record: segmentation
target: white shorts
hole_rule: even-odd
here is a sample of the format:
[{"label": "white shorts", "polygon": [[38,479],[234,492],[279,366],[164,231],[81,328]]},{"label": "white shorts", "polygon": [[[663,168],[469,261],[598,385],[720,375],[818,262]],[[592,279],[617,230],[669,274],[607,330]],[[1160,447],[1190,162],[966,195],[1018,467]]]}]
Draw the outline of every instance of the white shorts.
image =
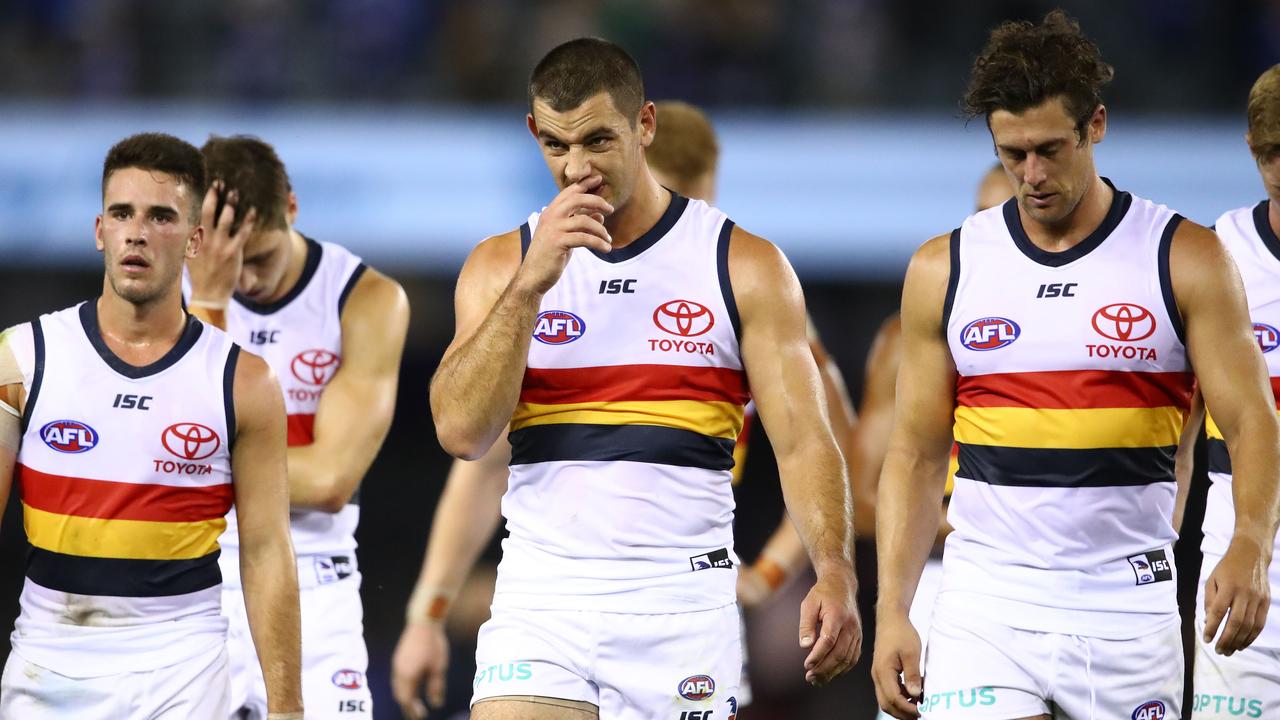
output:
[{"label": "white shorts", "polygon": [[656,615],[608,613],[592,611],[530,610],[495,607],[491,618],[479,630],[472,704],[490,698],[506,696],[536,696],[587,702],[598,706],[600,720],[644,720],[686,717],[729,720],[739,709],[738,688],[742,671],[742,658],[739,611],[736,603],[712,610]]},{"label": "white shorts", "polygon": [[[373,717],[371,693],[366,680],[368,656],[363,636],[363,612],[359,594],[360,576],[358,572],[341,580],[300,590],[302,653],[302,689],[307,718],[330,718],[346,720],[369,719]],[[267,716],[266,692],[260,664],[250,634],[242,593],[233,589],[224,591],[223,611],[230,621],[228,643],[231,661],[231,717],[237,720],[261,720]]]},{"label": "white shorts", "polygon": [[10,653],[0,680],[0,720],[62,720],[68,718],[79,720],[226,720],[228,706],[228,661],[226,647],[218,646],[209,651],[174,665],[142,672],[131,672],[88,678],[70,678],[24,660],[15,652]]},{"label": "white shorts", "polygon": [[1175,720],[1181,717],[1184,665],[1180,625],[1175,622],[1136,639],[1118,640],[1022,630],[938,608],[934,616],[926,654],[924,700],[920,708],[923,720],[1004,720],[1049,714],[1056,720]]},{"label": "white shorts", "polygon": [[1212,643],[1206,644],[1203,640],[1203,621],[1197,621],[1195,635],[1196,649],[1195,653],[1192,710],[1195,718],[1206,720],[1239,720],[1263,718],[1280,718],[1280,649],[1249,647],[1228,657],[1217,654]]}]

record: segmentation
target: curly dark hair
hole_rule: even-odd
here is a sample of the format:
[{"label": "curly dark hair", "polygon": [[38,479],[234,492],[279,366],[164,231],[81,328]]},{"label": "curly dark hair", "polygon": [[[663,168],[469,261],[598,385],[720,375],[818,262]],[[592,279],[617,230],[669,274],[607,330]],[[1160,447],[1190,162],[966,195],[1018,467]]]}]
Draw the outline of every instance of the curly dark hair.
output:
[{"label": "curly dark hair", "polygon": [[1003,23],[992,30],[987,44],[974,62],[967,91],[961,103],[962,111],[970,118],[983,116],[988,119],[996,109],[1019,114],[1059,95],[1063,98],[1067,112],[1075,119],[1077,136],[1083,143],[1086,125],[1101,102],[1101,87],[1114,78],[1114,68],[1102,60],[1098,47],[1082,33],[1078,23],[1061,10],[1053,10],[1038,25],[1027,21],[1012,21]]},{"label": "curly dark hair", "polygon": [[259,138],[248,135],[237,135],[230,137],[211,135],[201,149],[204,159],[204,166],[210,182],[223,181],[225,191],[236,191],[239,197],[231,228],[235,232],[250,209],[256,209],[256,224],[259,229],[279,230],[288,228],[287,214],[291,184],[284,165],[273,147]]},{"label": "curly dark hair", "polygon": [[148,132],[132,135],[120,141],[110,148],[104,160],[102,178],[102,190],[104,195],[109,178],[115,171],[128,168],[135,168],[164,173],[173,177],[190,189],[192,206],[192,223],[199,223],[200,209],[206,189],[206,175],[200,153],[194,146],[174,136],[162,133]]}]

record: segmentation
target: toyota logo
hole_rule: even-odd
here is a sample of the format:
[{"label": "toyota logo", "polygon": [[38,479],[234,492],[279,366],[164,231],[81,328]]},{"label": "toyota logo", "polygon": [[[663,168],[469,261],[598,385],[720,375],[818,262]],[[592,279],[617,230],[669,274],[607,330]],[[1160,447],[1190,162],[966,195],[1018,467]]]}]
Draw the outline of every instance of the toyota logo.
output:
[{"label": "toyota logo", "polygon": [[326,384],[337,370],[341,359],[335,354],[325,349],[311,349],[299,353],[291,362],[290,368],[293,375],[303,383],[320,386]]},{"label": "toyota logo", "polygon": [[219,449],[221,442],[217,432],[202,424],[186,422],[171,425],[162,432],[162,444],[173,456],[192,461],[200,460],[210,457]]},{"label": "toyota logo", "polygon": [[661,329],[670,334],[686,337],[692,337],[704,334],[712,328],[715,322],[713,314],[707,307],[696,302],[684,300],[674,300],[663,304],[656,308],[653,314],[653,321]]},{"label": "toyota logo", "polygon": [[1101,308],[1093,314],[1092,325],[1096,332],[1108,338],[1119,341],[1134,342],[1148,338],[1155,332],[1156,322],[1153,314],[1142,306],[1130,303],[1115,303]]}]

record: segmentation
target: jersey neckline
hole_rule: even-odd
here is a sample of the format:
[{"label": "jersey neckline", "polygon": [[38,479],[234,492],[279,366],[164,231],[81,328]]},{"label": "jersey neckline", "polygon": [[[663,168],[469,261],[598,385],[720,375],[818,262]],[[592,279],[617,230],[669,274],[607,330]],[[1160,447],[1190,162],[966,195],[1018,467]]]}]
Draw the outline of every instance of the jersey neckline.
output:
[{"label": "jersey neckline", "polygon": [[186,313],[186,323],[175,345],[159,359],[145,366],[135,366],[125,361],[113,352],[102,337],[97,316],[96,301],[86,301],[80,305],[78,313],[81,324],[88,339],[100,357],[112,370],[130,379],[140,379],[160,373],[177,363],[195,344],[203,332],[203,324],[190,314]]},{"label": "jersey neckline", "polygon": [[1132,204],[1132,194],[1117,190],[1112,182],[1105,177],[1101,179],[1113,190],[1113,199],[1106,215],[1101,224],[1080,242],[1071,248],[1058,252],[1044,250],[1033,243],[1027,234],[1021,220],[1016,197],[1012,198],[1005,203],[1002,210],[1006,224],[1015,244],[1021,252],[1034,262],[1051,267],[1061,267],[1085,256],[1101,245],[1119,224]]},{"label": "jersey neckline", "polygon": [[306,257],[301,275],[295,284],[285,295],[270,303],[258,303],[236,291],[233,296],[234,300],[245,309],[251,312],[262,315],[272,314],[282,309],[294,300],[304,291],[315,274],[320,263],[323,250],[322,246],[314,240],[304,235],[303,238],[306,244]]},{"label": "jersey neckline", "polygon": [[688,198],[669,190],[671,197],[670,201],[666,209],[655,225],[630,244],[622,248],[604,254],[594,249],[589,249],[594,256],[603,261],[610,263],[619,263],[635,258],[653,246],[660,240],[672,229],[683,213],[689,202]]},{"label": "jersey neckline", "polygon": [[1270,224],[1269,213],[1270,199],[1262,201],[1254,207],[1252,213],[1255,229],[1268,251],[1278,260],[1280,260],[1280,241]]}]

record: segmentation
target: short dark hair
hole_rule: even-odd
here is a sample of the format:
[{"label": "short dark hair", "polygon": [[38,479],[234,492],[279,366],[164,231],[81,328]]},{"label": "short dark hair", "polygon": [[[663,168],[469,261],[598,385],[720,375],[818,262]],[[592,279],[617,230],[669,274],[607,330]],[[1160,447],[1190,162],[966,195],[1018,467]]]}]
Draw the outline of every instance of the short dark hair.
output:
[{"label": "short dark hair", "polygon": [[714,129],[705,114],[695,106],[679,101],[661,101],[657,103],[658,115],[658,129],[650,146],[646,150],[645,155],[648,165],[677,182],[687,186],[715,169],[718,159],[718,143]]},{"label": "short dark hair", "polygon": [[291,185],[285,166],[272,146],[256,137],[248,135],[237,135],[230,137],[211,135],[201,148],[204,158],[204,166],[211,183],[215,181],[223,181],[226,191],[235,190],[239,196],[231,228],[238,228],[249,210],[256,209],[256,224],[259,229],[287,229],[287,209]]},{"label": "short dark hair", "polygon": [[204,165],[200,152],[192,145],[172,135],[151,132],[132,135],[116,143],[108,152],[104,161],[102,179],[102,191],[104,195],[109,178],[115,171],[128,168],[136,168],[165,173],[175,178],[182,184],[190,188],[192,197],[192,223],[199,224],[201,204],[207,187]]},{"label": "short dark hair", "polygon": [[973,63],[968,90],[961,103],[967,117],[989,116],[998,109],[1018,114],[1058,96],[1063,97],[1067,111],[1075,121],[1078,138],[1083,142],[1087,124],[1101,102],[1101,87],[1114,77],[1114,68],[1102,60],[1098,47],[1083,34],[1078,23],[1061,10],[1053,10],[1038,25],[1027,21],[1005,22],[992,30],[987,45]]},{"label": "short dark hair", "polygon": [[568,41],[552,49],[537,64],[531,74],[528,87],[528,95],[531,112],[535,99],[542,99],[558,112],[563,112],[577,107],[591,97],[601,92],[609,92],[616,110],[628,117],[633,126],[644,100],[643,81],[638,64],[626,51],[614,43],[598,38],[587,37]]}]

